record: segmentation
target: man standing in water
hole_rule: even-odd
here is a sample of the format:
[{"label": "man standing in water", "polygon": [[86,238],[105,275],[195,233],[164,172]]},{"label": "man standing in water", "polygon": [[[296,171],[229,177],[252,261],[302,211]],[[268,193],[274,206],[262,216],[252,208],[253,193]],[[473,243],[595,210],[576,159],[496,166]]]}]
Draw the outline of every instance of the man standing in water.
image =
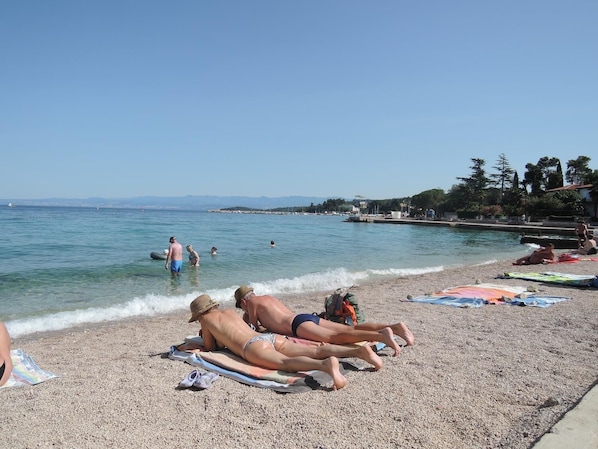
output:
[{"label": "man standing in water", "polygon": [[170,243],[166,260],[165,267],[168,271],[170,260],[170,269],[172,276],[178,276],[182,267],[183,255],[182,245],[176,241],[176,237],[172,236],[170,239]]}]

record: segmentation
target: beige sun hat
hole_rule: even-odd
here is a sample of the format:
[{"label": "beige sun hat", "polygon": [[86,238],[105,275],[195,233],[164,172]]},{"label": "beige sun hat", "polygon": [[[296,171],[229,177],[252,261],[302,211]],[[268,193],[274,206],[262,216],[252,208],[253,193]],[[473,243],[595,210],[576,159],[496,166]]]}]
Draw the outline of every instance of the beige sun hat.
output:
[{"label": "beige sun hat", "polygon": [[203,294],[193,300],[190,305],[191,314],[191,318],[189,319],[189,323],[196,321],[200,315],[214,307],[218,306],[220,304],[217,302],[212,300],[212,298],[207,294]]},{"label": "beige sun hat", "polygon": [[240,302],[242,298],[243,298],[249,293],[254,291],[254,289],[245,285],[242,285],[236,290],[234,295],[236,300],[236,308],[240,308]]}]

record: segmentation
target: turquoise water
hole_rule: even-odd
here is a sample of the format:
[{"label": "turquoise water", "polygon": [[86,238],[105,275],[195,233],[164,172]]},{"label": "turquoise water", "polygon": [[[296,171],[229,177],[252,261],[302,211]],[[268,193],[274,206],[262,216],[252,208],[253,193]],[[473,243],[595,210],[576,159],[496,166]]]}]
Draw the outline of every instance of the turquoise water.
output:
[{"label": "turquoise water", "polygon": [[[511,233],[402,225],[347,223],[342,216],[302,215],[228,214],[193,211],[31,207],[0,208],[0,251],[4,258],[0,271],[0,317],[14,337],[34,332],[63,329],[79,324],[185,310],[194,296],[206,292],[219,301],[231,301],[234,290],[241,284],[251,284],[260,293],[278,294],[328,291],[338,287],[374,281],[381,277],[418,274],[454,266],[476,264],[518,257],[528,249],[519,245],[519,236]],[[163,252],[173,234],[183,246],[191,243],[201,256],[200,268],[184,266],[180,277],[173,279],[164,267],[164,262],[150,259],[150,251]],[[218,247],[218,255],[210,256],[211,246]],[[270,247],[270,240],[276,241],[276,247]]]}]

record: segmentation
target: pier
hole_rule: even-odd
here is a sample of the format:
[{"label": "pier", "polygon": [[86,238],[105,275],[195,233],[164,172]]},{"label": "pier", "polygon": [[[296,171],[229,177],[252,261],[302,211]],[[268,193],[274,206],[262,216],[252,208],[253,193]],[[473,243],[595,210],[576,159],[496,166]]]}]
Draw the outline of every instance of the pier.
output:
[{"label": "pier", "polygon": [[[512,232],[529,235],[558,235],[574,237],[575,222],[552,222],[547,221],[537,222],[512,222],[497,220],[456,220],[452,221],[444,220],[431,220],[407,218],[387,218],[379,216],[367,215],[356,215],[348,217],[347,222],[364,223],[406,225],[451,227],[463,229],[490,230]],[[592,227],[588,225],[591,235],[592,233]]]}]

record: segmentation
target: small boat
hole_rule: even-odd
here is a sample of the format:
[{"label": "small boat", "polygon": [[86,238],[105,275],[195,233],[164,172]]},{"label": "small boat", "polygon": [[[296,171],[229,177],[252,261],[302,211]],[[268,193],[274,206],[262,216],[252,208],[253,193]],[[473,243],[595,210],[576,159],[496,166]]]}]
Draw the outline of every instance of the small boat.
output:
[{"label": "small boat", "polygon": [[152,252],[150,253],[150,257],[155,260],[166,260],[166,258],[168,253],[167,249],[166,252],[158,253],[160,252]]},{"label": "small boat", "polygon": [[573,238],[557,236],[537,236],[523,235],[520,240],[520,244],[536,244],[544,247],[550,243],[553,244],[555,249],[578,249],[578,242],[577,238]]},{"label": "small boat", "polygon": [[13,203],[11,202],[9,202],[8,205],[8,207],[14,207]]}]

